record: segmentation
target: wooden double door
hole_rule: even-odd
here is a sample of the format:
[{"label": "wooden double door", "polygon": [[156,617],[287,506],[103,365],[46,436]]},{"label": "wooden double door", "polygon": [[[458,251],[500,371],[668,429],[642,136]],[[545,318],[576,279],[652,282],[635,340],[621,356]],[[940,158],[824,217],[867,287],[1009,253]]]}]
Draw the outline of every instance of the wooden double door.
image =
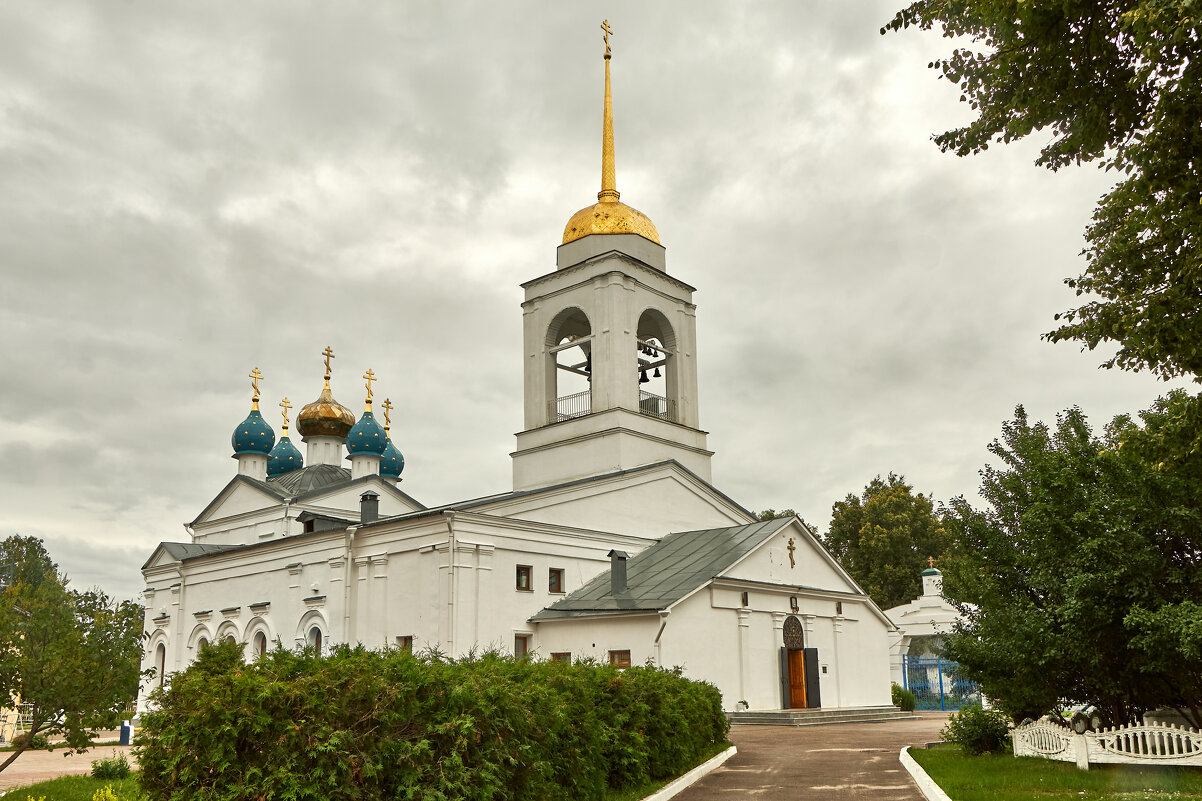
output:
[{"label": "wooden double door", "polygon": [[819,683],[819,669],[817,648],[790,649],[782,646],[782,698],[784,708],[817,708],[821,706]]}]

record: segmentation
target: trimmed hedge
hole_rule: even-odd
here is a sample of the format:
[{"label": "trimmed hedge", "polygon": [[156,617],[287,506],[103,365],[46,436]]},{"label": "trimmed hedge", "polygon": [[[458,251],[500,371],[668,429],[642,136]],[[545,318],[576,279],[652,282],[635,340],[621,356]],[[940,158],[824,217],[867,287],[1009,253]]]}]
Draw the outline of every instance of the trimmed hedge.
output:
[{"label": "trimmed hedge", "polygon": [[413,799],[439,801],[454,799],[597,799],[609,788],[621,788],[678,775],[692,766],[714,745],[725,741],[728,727],[716,687],[683,678],[679,670],[517,660],[492,653],[459,660],[395,650],[380,652],[342,646],[323,659],[278,650],[244,665],[239,645],[223,644],[204,649],[195,663],[153,697],[159,709],[145,716],[137,743],[142,785],[155,801],[228,801],[270,798],[305,800]]}]

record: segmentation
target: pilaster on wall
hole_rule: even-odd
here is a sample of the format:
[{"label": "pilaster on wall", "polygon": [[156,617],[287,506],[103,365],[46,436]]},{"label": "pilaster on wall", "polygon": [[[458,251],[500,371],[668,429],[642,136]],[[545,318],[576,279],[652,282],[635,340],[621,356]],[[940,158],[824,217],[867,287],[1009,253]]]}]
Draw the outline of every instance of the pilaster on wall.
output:
[{"label": "pilaster on wall", "polygon": [[747,608],[741,608],[736,610],[738,633],[739,663],[739,671],[738,682],[740,701],[745,700],[747,696],[746,688],[747,678],[750,674],[750,624],[751,610]]}]

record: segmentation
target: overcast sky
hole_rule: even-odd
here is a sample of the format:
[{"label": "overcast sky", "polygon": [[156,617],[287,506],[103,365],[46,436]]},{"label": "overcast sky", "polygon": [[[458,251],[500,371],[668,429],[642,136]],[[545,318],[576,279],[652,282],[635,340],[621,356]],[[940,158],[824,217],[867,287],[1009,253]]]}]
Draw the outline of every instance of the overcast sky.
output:
[{"label": "overcast sky", "polygon": [[1039,339],[1076,300],[1061,281],[1082,271],[1083,230],[1108,177],[1090,166],[1053,174],[1033,166],[1038,139],[962,160],[939,152],[929,136],[970,119],[957,91],[925,66],[950,46],[935,33],[878,34],[903,0],[646,3],[446,2],[11,2],[0,7],[0,343],[4,353],[0,416],[0,532],[39,535],[75,582],[131,598],[142,588],[139,567],[159,540],[188,540],[184,527],[235,474],[229,434],[249,409],[251,367],[263,370],[264,415],[279,432],[276,402],[286,394],[298,408],[320,392],[323,347],[335,348],[334,395],[358,413],[369,366],[395,404],[393,437],[408,459],[402,489],[429,505],[508,490],[513,434],[522,427],[520,283],[552,270],[565,222],[599,190],[603,14],[612,27],[618,189],[658,226],[670,273],[697,287],[701,426],[710,432],[715,485],[751,509],[791,507],[824,530],[834,501],[895,470],[936,499],[975,494],[988,443],[1020,402],[1038,419],[1079,404],[1096,424],[1145,407],[1168,387],[1149,376],[1097,369],[1105,355]]}]

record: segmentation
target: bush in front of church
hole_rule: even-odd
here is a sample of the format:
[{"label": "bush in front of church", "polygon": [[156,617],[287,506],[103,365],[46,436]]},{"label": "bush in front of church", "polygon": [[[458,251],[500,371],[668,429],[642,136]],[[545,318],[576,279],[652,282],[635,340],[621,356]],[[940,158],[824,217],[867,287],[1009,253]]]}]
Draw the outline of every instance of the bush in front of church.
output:
[{"label": "bush in front of church", "polygon": [[676,776],[696,764],[714,745],[725,741],[728,726],[716,687],[684,678],[678,670],[536,661],[491,654],[455,660],[431,654],[340,648],[324,659],[276,650],[251,664],[243,664],[240,646],[225,644],[206,649],[188,670],[173,676],[169,685],[156,696],[157,710],[146,715],[138,740],[142,784],[152,799],[233,801],[265,798],[325,799],[490,799],[599,798],[607,790]]}]

